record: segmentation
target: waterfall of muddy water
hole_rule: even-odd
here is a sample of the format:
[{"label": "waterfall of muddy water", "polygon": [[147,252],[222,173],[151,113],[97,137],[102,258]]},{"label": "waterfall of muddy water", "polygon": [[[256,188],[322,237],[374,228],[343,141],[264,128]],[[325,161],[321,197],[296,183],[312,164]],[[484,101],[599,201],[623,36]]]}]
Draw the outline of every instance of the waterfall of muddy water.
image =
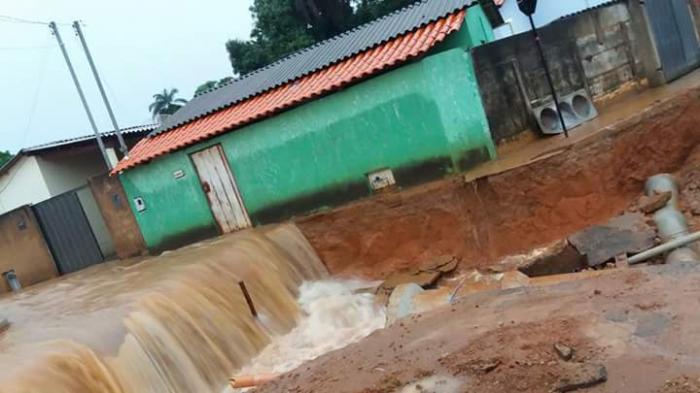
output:
[{"label": "waterfall of muddy water", "polygon": [[[370,284],[354,280],[344,281],[324,281],[303,283],[300,292],[299,303],[303,310],[304,316],[296,327],[288,334],[278,337],[247,366],[238,372],[239,375],[256,375],[291,371],[305,362],[331,351],[342,348],[367,336],[374,331],[384,327],[386,322],[386,318],[383,307],[376,307],[374,300],[374,295],[369,293],[355,293],[357,289],[370,287]],[[232,388],[224,392],[233,392]]]},{"label": "waterfall of muddy water", "polygon": [[[296,227],[287,225],[242,232],[193,246],[129,266],[113,263],[101,265],[0,300],[0,317],[9,319],[11,326],[0,338],[0,392],[5,393],[197,393],[220,392],[234,371],[246,364],[275,338],[290,331],[304,318],[297,302],[299,286],[304,282],[322,279],[328,276],[319,258]],[[245,282],[261,318],[257,320],[253,318],[239,286],[240,279]]]}]

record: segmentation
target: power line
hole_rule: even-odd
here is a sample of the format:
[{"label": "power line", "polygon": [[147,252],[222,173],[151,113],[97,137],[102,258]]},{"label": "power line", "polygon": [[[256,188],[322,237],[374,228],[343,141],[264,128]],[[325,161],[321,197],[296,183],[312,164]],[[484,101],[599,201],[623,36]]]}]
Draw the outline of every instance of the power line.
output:
[{"label": "power line", "polygon": [[[49,26],[50,22],[41,21],[22,18],[6,15],[0,15],[0,22],[11,23],[21,24]],[[71,24],[63,23],[57,23],[57,25],[64,26],[68,26]]]},{"label": "power line", "polygon": [[0,46],[0,51],[20,51],[43,50],[52,48],[52,46],[48,45],[44,46],[12,46],[4,47]]},{"label": "power line", "polygon": [[0,15],[0,22],[26,24],[43,25],[48,26],[49,24],[48,22],[38,21],[21,18],[5,15]]},{"label": "power line", "polygon": [[[40,62],[39,74],[37,83],[32,100],[27,124],[23,134],[22,141],[22,147],[25,147],[33,123],[34,117],[38,103],[39,99],[39,95],[41,91],[45,77],[46,72],[49,61],[49,55],[50,51],[48,50],[44,52]],[[47,39],[51,37],[47,37]]]}]

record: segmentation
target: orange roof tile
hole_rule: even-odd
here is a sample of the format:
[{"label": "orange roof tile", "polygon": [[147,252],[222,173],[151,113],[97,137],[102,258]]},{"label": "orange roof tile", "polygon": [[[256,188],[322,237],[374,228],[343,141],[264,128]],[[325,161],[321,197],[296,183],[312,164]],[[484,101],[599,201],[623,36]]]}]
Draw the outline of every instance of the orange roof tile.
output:
[{"label": "orange roof tile", "polygon": [[145,163],[155,158],[183,148],[265,118],[304,102],[316,98],[422,55],[455,31],[461,29],[467,11],[463,10],[445,17],[355,56],[239,103],[166,132],[142,140],[130,151],[129,158],[120,161],[112,173],[117,173]]}]

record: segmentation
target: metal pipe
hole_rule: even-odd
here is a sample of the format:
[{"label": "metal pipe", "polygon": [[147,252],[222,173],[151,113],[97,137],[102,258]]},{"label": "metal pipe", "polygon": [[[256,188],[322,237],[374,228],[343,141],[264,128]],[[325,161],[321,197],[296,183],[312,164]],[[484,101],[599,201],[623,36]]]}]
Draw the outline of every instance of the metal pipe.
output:
[{"label": "metal pipe", "polygon": [[258,313],[255,307],[251,296],[250,295],[248,290],[244,281],[240,281],[239,286],[244,296],[251,313],[253,317],[257,317]]},{"label": "metal pipe", "polygon": [[15,272],[15,270],[11,270],[4,273],[3,274],[3,275],[8,285],[12,291],[12,292],[17,293],[21,291],[22,290],[22,286]]},{"label": "metal pipe", "polygon": [[278,378],[281,374],[276,374],[271,374],[249,375],[238,376],[230,379],[230,386],[235,389],[244,388],[256,387],[267,383],[273,380]]},{"label": "metal pipe", "polygon": [[689,235],[676,239],[633,256],[628,259],[630,265],[641,263],[649,259],[662,254],[666,252],[671,251],[697,241],[700,241],[700,232],[696,232]]}]

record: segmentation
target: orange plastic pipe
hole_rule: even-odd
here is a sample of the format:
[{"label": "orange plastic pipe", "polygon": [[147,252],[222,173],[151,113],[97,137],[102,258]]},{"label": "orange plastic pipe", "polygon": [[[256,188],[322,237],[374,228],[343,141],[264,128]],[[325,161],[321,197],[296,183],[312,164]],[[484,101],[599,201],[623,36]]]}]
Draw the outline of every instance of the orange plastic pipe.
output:
[{"label": "orange plastic pipe", "polygon": [[280,374],[261,374],[259,375],[238,376],[230,379],[230,384],[232,388],[244,388],[260,386],[277,378]]}]

